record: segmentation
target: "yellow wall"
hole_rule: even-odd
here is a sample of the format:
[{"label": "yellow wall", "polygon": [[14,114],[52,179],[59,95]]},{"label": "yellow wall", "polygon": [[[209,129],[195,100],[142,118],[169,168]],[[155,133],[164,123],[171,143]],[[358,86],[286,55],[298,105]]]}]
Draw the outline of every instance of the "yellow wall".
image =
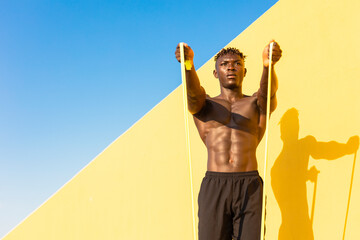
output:
[{"label": "yellow wall", "polygon": [[[349,208],[345,239],[350,240],[360,239],[360,186],[360,165],[355,163],[351,200],[348,206],[349,192],[355,154],[343,155],[351,150],[351,146],[345,144],[352,135],[360,135],[360,111],[357,105],[360,101],[360,66],[360,50],[358,46],[360,39],[360,2],[347,0],[340,1],[330,0],[281,0],[228,45],[240,48],[248,56],[246,63],[248,71],[244,84],[244,92],[250,94],[257,90],[262,69],[261,62],[261,52],[266,43],[273,38],[279,42],[283,50],[283,57],[276,67],[279,80],[278,107],[272,116],[270,126],[268,174],[267,239],[311,239],[312,233],[315,239],[342,239],[346,212]],[[192,225],[189,169],[186,154],[181,88],[178,88],[105,150],[77,175],[4,238],[4,240],[95,239],[192,239]],[[194,188],[196,198],[200,183],[206,169],[206,151],[190,119]],[[210,59],[198,72],[203,85],[211,96],[218,94],[218,84],[211,74],[215,63]],[[307,180],[311,174],[307,170],[314,166],[318,171],[316,194],[314,196],[314,183]],[[262,174],[264,143],[260,144],[258,153],[259,169]],[[137,145],[141,145],[142,151],[135,150]],[[313,222],[309,217],[313,208]]]}]

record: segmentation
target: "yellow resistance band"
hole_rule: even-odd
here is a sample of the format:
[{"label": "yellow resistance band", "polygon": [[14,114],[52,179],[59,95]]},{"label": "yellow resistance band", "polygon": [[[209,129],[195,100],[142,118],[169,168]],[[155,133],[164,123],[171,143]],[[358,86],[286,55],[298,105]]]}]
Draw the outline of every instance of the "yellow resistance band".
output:
[{"label": "yellow resistance band", "polygon": [[190,144],[189,127],[188,116],[187,105],[188,107],[187,98],[187,88],[186,79],[185,66],[184,47],[184,43],[180,43],[181,72],[182,82],[183,92],[184,118],[185,124],[186,146],[188,159],[189,167],[190,186],[191,194],[192,206],[193,228],[194,240],[196,240],[197,239],[195,222],[195,213],[194,198],[193,190],[192,169],[192,164],[191,159]]},{"label": "yellow resistance band", "polygon": [[355,152],[354,157],[352,172],[350,186],[349,194],[348,198],[347,209],[345,218],[345,222],[344,227],[343,236],[342,240],[346,239],[345,238],[346,229],[348,217],[349,210],[350,204],[351,195],[353,183],[354,173],[356,163],[357,153],[358,152]]},{"label": "yellow resistance band", "polygon": [[266,120],[265,141],[265,153],[264,164],[263,185],[263,192],[262,205],[261,234],[261,240],[264,240],[265,230],[265,212],[266,202],[265,204],[266,198],[266,172],[267,168],[268,148],[268,138],[269,130],[270,110],[271,89],[271,81],[272,61],[272,56],[273,44],[275,43],[271,42],[269,48],[269,60],[268,75],[268,79],[267,100]]}]

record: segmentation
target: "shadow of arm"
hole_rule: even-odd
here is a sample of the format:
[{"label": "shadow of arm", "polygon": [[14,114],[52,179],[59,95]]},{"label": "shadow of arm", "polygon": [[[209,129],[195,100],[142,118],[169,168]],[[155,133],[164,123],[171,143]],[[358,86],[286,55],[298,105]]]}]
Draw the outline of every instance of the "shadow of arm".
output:
[{"label": "shadow of arm", "polygon": [[350,137],[347,143],[340,143],[335,141],[325,142],[320,142],[316,141],[315,137],[311,136],[307,136],[308,140],[310,144],[310,155],[315,159],[319,159],[334,160],[343,156],[346,155],[350,154],[355,153],[359,145],[359,137],[357,136]]}]

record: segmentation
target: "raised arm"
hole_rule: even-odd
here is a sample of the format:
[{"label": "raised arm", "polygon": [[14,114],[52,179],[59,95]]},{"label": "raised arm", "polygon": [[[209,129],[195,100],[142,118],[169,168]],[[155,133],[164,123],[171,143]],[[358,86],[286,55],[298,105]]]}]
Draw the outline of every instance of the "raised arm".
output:
[{"label": "raised arm", "polygon": [[276,92],[278,88],[278,82],[274,67],[274,65],[278,62],[281,57],[282,53],[282,51],[280,48],[279,44],[272,40],[264,49],[263,54],[263,71],[260,84],[260,87],[257,93],[257,97],[258,99],[257,103],[260,109],[261,114],[266,114],[267,92],[268,79],[269,69],[269,53],[270,43],[274,42],[273,48],[272,59],[272,66],[270,70],[271,74],[271,87],[270,112],[274,111],[277,105]]},{"label": "raised arm", "polygon": [[[195,69],[193,61],[194,55],[194,53],[192,49],[185,42],[184,44],[184,54],[186,65],[186,75],[187,89],[188,105],[188,109],[191,114],[195,114],[201,110],[205,103],[206,98],[206,94],[204,89],[200,84],[200,82]],[[180,44],[178,44],[175,53],[176,58],[180,63]]]}]

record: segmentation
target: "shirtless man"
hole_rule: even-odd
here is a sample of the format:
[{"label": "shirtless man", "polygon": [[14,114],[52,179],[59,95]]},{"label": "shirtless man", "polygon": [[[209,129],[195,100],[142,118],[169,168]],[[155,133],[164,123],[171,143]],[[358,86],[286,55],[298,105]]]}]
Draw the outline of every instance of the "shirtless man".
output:
[{"label": "shirtless man", "polygon": [[[219,79],[221,94],[215,97],[209,97],[201,85],[193,64],[194,52],[188,45],[184,44],[185,61],[187,61],[186,73],[188,106],[189,111],[193,114],[194,120],[201,138],[207,148],[208,155],[207,166],[207,171],[202,183],[198,199],[199,207],[199,240],[226,240],[237,239],[256,240],[260,239],[262,198],[262,181],[257,170],[256,149],[265,132],[266,120],[267,85],[269,66],[269,45],[266,46],[263,52],[263,71],[259,90],[251,96],[247,96],[242,93],[242,83],[247,71],[244,64],[245,55],[235,48],[222,49],[215,57],[215,65],[214,76]],[[276,102],[277,78],[273,67],[270,71],[272,75],[271,92],[271,112],[276,108]],[[272,67],[280,58],[282,51],[277,43],[272,40],[274,42]],[[180,61],[180,52],[178,44],[175,54],[178,61]]]}]

